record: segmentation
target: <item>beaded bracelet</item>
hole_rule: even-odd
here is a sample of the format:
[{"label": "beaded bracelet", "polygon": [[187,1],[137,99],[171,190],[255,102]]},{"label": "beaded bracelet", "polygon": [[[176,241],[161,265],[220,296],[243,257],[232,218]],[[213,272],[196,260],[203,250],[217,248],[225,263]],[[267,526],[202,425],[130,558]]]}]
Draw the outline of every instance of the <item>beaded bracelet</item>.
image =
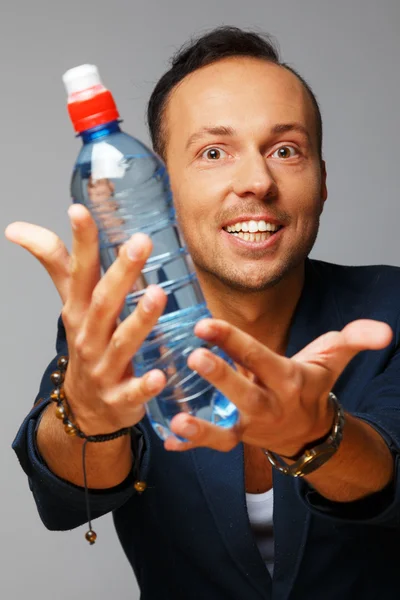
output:
[{"label": "beaded bracelet", "polygon": [[[50,378],[55,387],[50,396],[51,400],[56,404],[55,413],[57,418],[63,421],[65,432],[70,436],[75,436],[84,439],[82,450],[82,461],[84,485],[86,508],[89,530],[86,532],[85,537],[89,544],[93,545],[97,538],[97,534],[92,528],[89,495],[89,491],[87,483],[86,462],[86,447],[87,443],[100,443],[114,440],[125,435],[131,434],[131,427],[123,428],[109,434],[87,435],[71,420],[73,414],[68,404],[63,385],[68,362],[68,356],[61,356],[57,362],[58,369],[51,374]],[[145,492],[146,487],[146,483],[137,479],[134,481],[134,489],[139,493]],[[135,441],[135,435],[131,438]],[[135,452],[135,458],[137,458],[137,452]],[[136,467],[138,471],[138,463]]]}]

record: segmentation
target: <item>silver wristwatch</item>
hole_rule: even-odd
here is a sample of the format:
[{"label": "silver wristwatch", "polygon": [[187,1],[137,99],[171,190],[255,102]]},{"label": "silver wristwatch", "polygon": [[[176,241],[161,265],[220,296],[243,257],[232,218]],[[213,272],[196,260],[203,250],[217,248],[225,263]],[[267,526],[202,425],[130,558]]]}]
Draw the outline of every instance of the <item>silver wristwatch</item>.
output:
[{"label": "silver wristwatch", "polygon": [[315,446],[303,448],[298,454],[290,459],[295,461],[293,464],[289,465],[284,461],[282,457],[271,451],[264,449],[263,450],[272,466],[279,471],[287,475],[294,477],[302,477],[311,473],[327,462],[337,451],[343,438],[343,431],[345,420],[344,412],[335,395],[331,392],[328,399],[333,403],[335,410],[334,422],[332,428],[325,438],[318,441]]}]

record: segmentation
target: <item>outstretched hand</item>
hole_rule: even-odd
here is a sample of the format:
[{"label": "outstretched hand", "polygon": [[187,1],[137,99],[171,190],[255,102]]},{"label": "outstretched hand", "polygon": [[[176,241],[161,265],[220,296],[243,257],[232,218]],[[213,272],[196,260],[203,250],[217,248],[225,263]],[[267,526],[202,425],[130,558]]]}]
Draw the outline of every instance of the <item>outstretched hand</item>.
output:
[{"label": "outstretched hand", "polygon": [[284,457],[294,456],[301,448],[326,434],[332,426],[333,414],[328,398],[333,385],[352,358],[362,350],[378,350],[387,346],[392,338],[392,331],[387,324],[371,320],[360,320],[350,323],[340,332],[332,331],[318,338],[290,359],[275,353],[249,335],[222,320],[206,319],[196,325],[195,332],[199,337],[218,346],[238,364],[242,366],[254,376],[247,377],[205,348],[195,350],[189,357],[188,364],[237,406],[241,415],[238,424],[230,429],[225,429],[186,414],[179,414],[172,421],[172,431],[187,440],[182,443],[172,436],[166,440],[165,447],[169,450],[184,450],[204,446],[223,451],[228,451],[241,441],[250,445],[266,448]]}]

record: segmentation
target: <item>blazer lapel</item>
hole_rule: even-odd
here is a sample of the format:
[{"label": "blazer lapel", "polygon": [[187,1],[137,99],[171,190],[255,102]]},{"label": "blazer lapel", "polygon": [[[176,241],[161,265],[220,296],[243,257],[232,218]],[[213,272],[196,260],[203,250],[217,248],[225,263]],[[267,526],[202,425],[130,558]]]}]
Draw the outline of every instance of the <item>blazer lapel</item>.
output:
[{"label": "blazer lapel", "polygon": [[271,600],[271,578],[258,550],[251,530],[247,512],[245,494],[243,445],[239,444],[231,452],[223,453],[204,448],[195,450],[191,453],[196,467],[202,490],[218,531],[229,554],[237,567],[263,600]]},{"label": "blazer lapel", "polygon": [[318,337],[329,331],[341,329],[344,325],[343,321],[339,313],[334,294],[334,289],[323,270],[318,267],[318,262],[307,260],[305,266],[305,281],[303,291],[295,311],[290,330],[289,338],[286,356],[291,357]]},{"label": "blazer lapel", "polygon": [[296,491],[297,482],[292,478],[275,471],[273,475],[274,499],[274,525],[275,557],[273,579],[273,591],[272,596],[273,600],[286,600],[289,596],[296,578],[303,554],[309,528],[310,514],[298,495]]}]

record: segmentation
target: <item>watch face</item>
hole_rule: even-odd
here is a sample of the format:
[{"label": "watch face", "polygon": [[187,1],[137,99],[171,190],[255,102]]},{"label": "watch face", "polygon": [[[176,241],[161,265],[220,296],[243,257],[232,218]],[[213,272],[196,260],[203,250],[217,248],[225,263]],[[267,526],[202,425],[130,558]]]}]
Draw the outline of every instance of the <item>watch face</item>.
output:
[{"label": "watch face", "polygon": [[317,455],[311,460],[306,463],[303,468],[300,468],[303,475],[308,474],[312,472],[324,464],[336,451],[335,447],[329,446],[326,449],[319,451],[318,455]]}]

